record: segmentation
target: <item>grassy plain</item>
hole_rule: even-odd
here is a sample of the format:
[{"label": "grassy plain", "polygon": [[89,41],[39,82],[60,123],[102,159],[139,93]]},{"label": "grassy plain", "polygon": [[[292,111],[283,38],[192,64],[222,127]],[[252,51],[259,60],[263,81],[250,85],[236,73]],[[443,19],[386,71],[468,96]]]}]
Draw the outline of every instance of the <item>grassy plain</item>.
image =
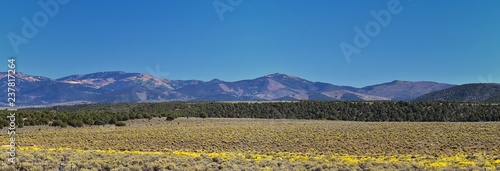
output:
[{"label": "grassy plain", "polygon": [[[480,123],[426,123],[404,122],[357,122],[302,120],[247,119],[181,118],[169,122],[162,118],[135,120],[127,121],[125,127],[105,126],[88,126],[80,128],[60,128],[44,126],[21,127],[16,134],[17,154],[17,165],[8,165],[5,159],[0,161],[0,170],[57,170],[61,163],[66,164],[66,171],[72,167],[78,170],[371,170],[500,170],[500,122]],[[1,144],[9,144],[7,134],[2,134],[0,140]],[[7,149],[4,145],[0,152],[6,155]]]}]

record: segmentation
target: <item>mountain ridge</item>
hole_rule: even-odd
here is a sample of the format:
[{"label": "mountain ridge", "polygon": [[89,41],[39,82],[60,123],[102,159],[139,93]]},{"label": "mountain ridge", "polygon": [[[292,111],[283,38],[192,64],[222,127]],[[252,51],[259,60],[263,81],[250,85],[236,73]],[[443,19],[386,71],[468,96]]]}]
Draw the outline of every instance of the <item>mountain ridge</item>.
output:
[{"label": "mountain ridge", "polygon": [[436,101],[440,100],[455,101],[478,102],[500,103],[500,84],[494,83],[473,83],[467,84],[457,86],[450,88],[432,92],[416,98],[412,101]]},{"label": "mountain ridge", "polygon": [[[225,81],[218,79],[213,79],[209,81],[191,80],[172,80],[141,73],[129,73],[122,71],[109,71],[86,74],[76,74],[54,79],[41,76],[33,76],[18,72],[18,83],[16,87],[19,89],[18,104],[27,105],[47,105],[77,101],[100,103],[131,102],[166,101],[248,101],[291,100],[409,100],[427,93],[448,88],[454,86],[449,84],[421,81],[422,82],[396,81],[358,88],[349,86],[343,86],[327,83],[307,80],[296,76],[278,73],[271,74],[255,78],[235,81]],[[6,73],[2,72],[0,76],[0,80],[6,82]],[[6,88],[6,83],[0,86]]]}]

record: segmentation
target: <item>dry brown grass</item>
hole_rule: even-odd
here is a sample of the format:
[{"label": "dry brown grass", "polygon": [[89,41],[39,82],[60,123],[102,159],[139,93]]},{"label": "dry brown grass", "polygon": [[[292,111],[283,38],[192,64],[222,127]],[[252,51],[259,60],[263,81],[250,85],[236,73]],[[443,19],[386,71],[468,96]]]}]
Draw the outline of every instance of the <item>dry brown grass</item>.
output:
[{"label": "dry brown grass", "polygon": [[[125,127],[105,126],[97,126],[78,128],[57,128],[44,126],[26,127],[18,130],[17,140],[20,158],[34,166],[41,166],[36,164],[57,165],[66,153],[68,162],[82,169],[139,167],[164,169],[185,170],[202,170],[206,168],[236,170],[244,169],[249,170],[272,168],[280,170],[285,169],[308,169],[333,170],[341,168],[352,169],[372,168],[376,170],[383,169],[456,169],[475,168],[494,169],[500,165],[499,151],[500,137],[500,123],[386,123],[292,120],[238,119],[219,119],[179,118],[171,122],[159,118],[127,121]],[[8,139],[4,134],[0,139],[1,144],[7,144]],[[33,144],[35,148],[22,148]],[[8,168],[5,163],[0,163],[1,167]],[[54,159],[40,158],[46,156]],[[47,155],[37,155],[43,152]]]}]

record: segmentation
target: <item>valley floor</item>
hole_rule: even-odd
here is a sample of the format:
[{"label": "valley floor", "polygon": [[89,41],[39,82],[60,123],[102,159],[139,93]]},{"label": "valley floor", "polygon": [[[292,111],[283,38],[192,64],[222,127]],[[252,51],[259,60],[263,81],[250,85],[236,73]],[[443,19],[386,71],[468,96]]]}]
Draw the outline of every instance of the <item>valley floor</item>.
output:
[{"label": "valley floor", "polygon": [[[16,165],[9,165],[6,159],[0,161],[0,170],[56,170],[64,163],[66,171],[72,168],[78,170],[363,170],[367,169],[382,170],[500,170],[500,122],[462,123],[369,122],[357,122],[301,120],[186,118],[178,118],[173,121],[167,121],[163,118],[146,119],[126,121],[127,126],[122,127],[110,126],[88,126],[80,128],[60,128],[44,126],[35,126],[19,128],[16,137]],[[1,144],[10,144],[7,134],[1,134],[0,139]],[[4,145],[0,150],[1,154],[6,154],[8,148]]]}]

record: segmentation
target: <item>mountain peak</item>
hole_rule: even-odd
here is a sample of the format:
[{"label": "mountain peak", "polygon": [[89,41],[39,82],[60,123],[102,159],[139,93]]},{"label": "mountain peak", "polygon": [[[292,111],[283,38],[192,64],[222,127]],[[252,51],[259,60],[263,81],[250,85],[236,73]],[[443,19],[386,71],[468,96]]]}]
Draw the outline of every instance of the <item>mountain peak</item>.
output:
[{"label": "mountain peak", "polygon": [[[51,79],[46,77],[40,76],[34,76],[22,73],[23,72],[18,72],[15,74],[17,78],[21,80],[30,82],[45,81],[51,80]],[[0,72],[0,79],[7,77],[9,74],[6,72]]]},{"label": "mountain peak", "polygon": [[57,79],[55,80],[58,82],[70,84],[75,84],[84,85],[88,87],[96,88],[100,88],[114,83],[117,81],[136,80],[146,80],[151,79],[151,76],[150,76],[146,74],[132,73],[128,73],[123,71],[107,71],[105,72],[98,72],[87,74],[82,75],[80,74],[72,75],[65,77]]},{"label": "mountain peak", "polygon": [[56,81],[67,80],[85,79],[87,78],[98,78],[111,77],[115,75],[123,75],[127,73],[123,71],[106,71],[104,72],[98,72],[87,74],[76,74],[64,77],[55,80],[58,80]]},{"label": "mountain peak", "polygon": [[274,74],[270,74],[264,77],[271,78],[286,78],[284,79],[288,78],[299,79],[301,78],[294,76],[285,74],[277,73],[272,73]]},{"label": "mountain peak", "polygon": [[395,84],[400,83],[408,83],[409,81],[395,80],[390,83],[393,83]]},{"label": "mountain peak", "polygon": [[[104,72],[100,72],[90,73],[93,74],[125,74],[128,72],[120,71],[102,71]],[[90,74],[85,74],[88,75]]]},{"label": "mountain peak", "polygon": [[220,83],[225,81],[218,79],[217,79],[213,79],[208,82],[210,83]]},{"label": "mountain peak", "polygon": [[275,73],[267,75],[267,77],[280,77],[287,76],[289,75],[278,73]]}]

